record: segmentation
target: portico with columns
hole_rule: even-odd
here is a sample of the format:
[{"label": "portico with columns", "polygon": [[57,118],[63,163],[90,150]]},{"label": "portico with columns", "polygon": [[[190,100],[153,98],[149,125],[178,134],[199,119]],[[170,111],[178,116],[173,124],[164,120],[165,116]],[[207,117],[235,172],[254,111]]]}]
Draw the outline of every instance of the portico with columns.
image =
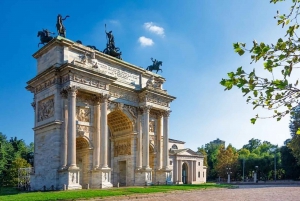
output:
[{"label": "portico with columns", "polygon": [[34,173],[31,177],[31,184],[32,190],[38,190],[46,186],[46,188],[65,189],[97,188],[108,188],[119,185],[149,185],[155,183],[173,183],[172,174],[173,166],[169,164],[169,133],[170,104],[175,98],[167,93],[163,88],[164,78],[151,72],[62,37],[59,36],[36,52],[33,56],[37,61],[37,75],[27,83],[27,89],[35,95],[32,105],[35,113],[34,138],[35,149],[34,154]]}]

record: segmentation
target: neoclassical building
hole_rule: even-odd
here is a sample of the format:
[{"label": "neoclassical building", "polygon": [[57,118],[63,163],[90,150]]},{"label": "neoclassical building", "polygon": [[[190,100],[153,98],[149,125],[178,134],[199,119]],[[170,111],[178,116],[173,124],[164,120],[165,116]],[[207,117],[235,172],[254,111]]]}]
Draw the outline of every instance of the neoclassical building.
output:
[{"label": "neoclassical building", "polygon": [[33,56],[37,61],[37,75],[27,83],[26,89],[34,93],[33,107],[35,112],[34,137],[34,172],[31,176],[31,190],[37,190],[52,186],[57,189],[106,188],[119,185],[147,185],[159,183],[199,183],[206,182],[206,168],[203,164],[203,156],[183,147],[184,142],[170,139],[168,127],[170,112],[170,103],[176,98],[167,93],[163,86],[165,79],[159,75],[62,37],[58,36],[36,52]]}]

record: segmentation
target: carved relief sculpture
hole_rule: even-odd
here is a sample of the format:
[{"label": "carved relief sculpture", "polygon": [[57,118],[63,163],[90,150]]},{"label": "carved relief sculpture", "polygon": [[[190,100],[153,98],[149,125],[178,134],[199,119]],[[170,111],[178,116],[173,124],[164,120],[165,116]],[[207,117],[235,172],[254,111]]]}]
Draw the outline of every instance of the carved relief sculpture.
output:
[{"label": "carved relief sculpture", "polygon": [[76,108],[76,112],[77,120],[80,121],[85,122],[89,122],[90,120],[90,110],[89,108],[77,107]]},{"label": "carved relief sculpture", "polygon": [[54,98],[52,97],[47,99],[46,99],[39,102],[38,107],[38,122],[39,122],[54,116]]},{"label": "carved relief sculpture", "polygon": [[114,156],[116,157],[120,155],[131,155],[131,140],[129,139],[125,140],[125,141],[123,140],[115,141],[114,146]]}]

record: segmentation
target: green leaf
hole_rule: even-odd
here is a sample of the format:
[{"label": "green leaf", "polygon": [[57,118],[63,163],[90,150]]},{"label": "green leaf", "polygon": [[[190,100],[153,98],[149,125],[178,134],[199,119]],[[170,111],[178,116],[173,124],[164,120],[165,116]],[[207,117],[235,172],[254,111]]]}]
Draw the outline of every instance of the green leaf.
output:
[{"label": "green leaf", "polygon": [[250,120],[252,124],[255,124],[256,120],[256,118],[251,118],[251,120]]}]

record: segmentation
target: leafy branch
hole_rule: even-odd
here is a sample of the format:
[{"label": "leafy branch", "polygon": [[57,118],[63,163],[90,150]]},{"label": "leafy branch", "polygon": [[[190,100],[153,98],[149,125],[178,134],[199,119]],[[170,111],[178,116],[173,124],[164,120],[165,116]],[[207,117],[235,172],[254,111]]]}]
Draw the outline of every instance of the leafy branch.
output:
[{"label": "leafy branch", "polygon": [[[260,117],[257,115],[251,119],[251,123],[255,123],[258,118],[276,118],[278,122],[283,117],[288,114],[293,114],[293,108],[299,104],[300,90],[298,87],[298,79],[294,82],[289,80],[294,68],[299,68],[300,58],[300,39],[295,32],[300,28],[297,20],[299,13],[299,8],[300,0],[292,0],[292,5],[290,11],[287,15],[281,15],[277,10],[277,15],[273,18],[277,19],[277,24],[282,26],[282,28],[286,28],[286,33],[284,38],[279,38],[275,44],[266,44],[263,42],[258,43],[254,40],[251,48],[247,49],[245,43],[234,43],[233,46],[235,52],[242,56],[247,52],[251,54],[251,64],[254,62],[263,61],[263,68],[269,73],[271,78],[261,77],[256,74],[255,69],[252,72],[246,73],[241,66],[234,72],[228,72],[228,79],[222,79],[220,84],[224,86],[226,90],[230,90],[234,86],[240,89],[244,96],[248,95],[247,102],[253,104],[253,109],[259,107],[274,111],[273,115],[269,117]],[[281,74],[280,77],[275,79],[273,72],[280,70]],[[272,0],[269,2],[274,4],[285,0]]]}]

